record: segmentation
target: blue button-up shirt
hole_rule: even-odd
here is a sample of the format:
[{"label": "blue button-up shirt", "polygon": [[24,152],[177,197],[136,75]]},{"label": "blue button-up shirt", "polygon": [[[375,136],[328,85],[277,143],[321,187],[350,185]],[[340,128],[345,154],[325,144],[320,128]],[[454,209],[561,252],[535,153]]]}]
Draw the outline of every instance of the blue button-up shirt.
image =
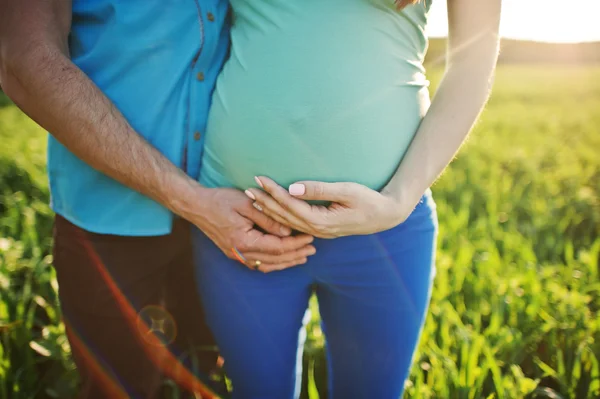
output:
[{"label": "blue button-up shirt", "polygon": [[[72,61],[86,73],[117,107],[133,128],[172,162],[185,170],[193,179],[198,177],[208,110],[216,79],[228,52],[227,0],[74,0],[70,48]],[[50,136],[48,148],[48,169],[53,210],[71,222],[89,231],[106,234],[143,236],[169,234],[174,215],[161,205],[91,168]]]}]

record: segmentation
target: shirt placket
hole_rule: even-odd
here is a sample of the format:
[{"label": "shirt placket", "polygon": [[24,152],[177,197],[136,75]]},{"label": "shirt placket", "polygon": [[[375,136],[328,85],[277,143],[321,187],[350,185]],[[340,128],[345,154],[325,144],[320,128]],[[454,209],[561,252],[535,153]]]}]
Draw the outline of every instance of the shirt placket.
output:
[{"label": "shirt placket", "polygon": [[188,103],[188,126],[186,134],[186,141],[184,149],[184,167],[187,173],[194,178],[198,177],[200,161],[204,137],[203,132],[205,129],[208,110],[208,104],[206,100],[206,73],[205,69],[209,66],[203,60],[203,55],[206,51],[207,41],[207,35],[205,23],[205,18],[210,22],[214,21],[214,16],[210,11],[205,14],[198,0],[194,0],[197,9],[200,32],[200,47],[192,62],[191,71],[190,99]]}]

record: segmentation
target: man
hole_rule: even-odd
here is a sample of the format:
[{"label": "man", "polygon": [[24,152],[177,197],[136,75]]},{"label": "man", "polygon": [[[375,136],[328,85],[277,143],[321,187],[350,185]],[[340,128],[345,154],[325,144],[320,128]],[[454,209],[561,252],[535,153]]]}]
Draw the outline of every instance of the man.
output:
[{"label": "man", "polygon": [[[176,379],[189,392],[199,385],[189,382],[192,371],[178,366],[200,350],[214,343],[206,328],[193,281],[188,221],[199,227],[229,256],[258,260],[268,270],[292,267],[314,251],[309,235],[290,236],[290,229],[280,225],[252,207],[251,201],[240,191],[228,189],[208,189],[197,184],[210,97],[228,50],[227,3],[223,0],[0,0],[0,81],[6,94],[30,117],[49,131],[48,166],[53,209],[56,213],[54,261],[60,288],[60,300],[74,357],[82,379],[81,397],[159,397],[161,381],[165,376]],[[215,364],[216,353],[209,350],[200,356],[200,372],[206,375]]]}]

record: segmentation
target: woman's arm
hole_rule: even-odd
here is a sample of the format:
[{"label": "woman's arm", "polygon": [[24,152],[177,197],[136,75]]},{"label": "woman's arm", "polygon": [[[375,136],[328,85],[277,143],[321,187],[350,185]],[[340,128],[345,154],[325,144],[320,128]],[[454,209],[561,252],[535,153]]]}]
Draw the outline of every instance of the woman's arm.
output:
[{"label": "woman's arm", "polygon": [[414,207],[428,187],[430,187],[452,160],[471,129],[488,98],[498,53],[501,0],[474,1],[470,0],[448,0],[448,19],[449,25],[448,60],[446,72],[431,105],[397,171],[382,193],[396,198],[407,213]]}]

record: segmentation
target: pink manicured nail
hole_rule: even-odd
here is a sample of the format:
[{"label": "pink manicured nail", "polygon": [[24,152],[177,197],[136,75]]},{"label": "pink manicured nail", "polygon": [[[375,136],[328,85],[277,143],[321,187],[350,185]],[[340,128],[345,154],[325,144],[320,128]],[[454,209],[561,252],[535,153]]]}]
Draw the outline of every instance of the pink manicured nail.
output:
[{"label": "pink manicured nail", "polygon": [[245,190],[245,193],[250,199],[255,200],[256,200],[255,196],[254,195],[251,191],[247,190]]},{"label": "pink manicured nail", "polygon": [[289,194],[297,196],[304,195],[305,191],[305,185],[296,183],[289,186]]},{"label": "pink manicured nail", "polygon": [[257,184],[262,188],[264,188],[263,184],[257,176],[254,177],[254,178]]}]

